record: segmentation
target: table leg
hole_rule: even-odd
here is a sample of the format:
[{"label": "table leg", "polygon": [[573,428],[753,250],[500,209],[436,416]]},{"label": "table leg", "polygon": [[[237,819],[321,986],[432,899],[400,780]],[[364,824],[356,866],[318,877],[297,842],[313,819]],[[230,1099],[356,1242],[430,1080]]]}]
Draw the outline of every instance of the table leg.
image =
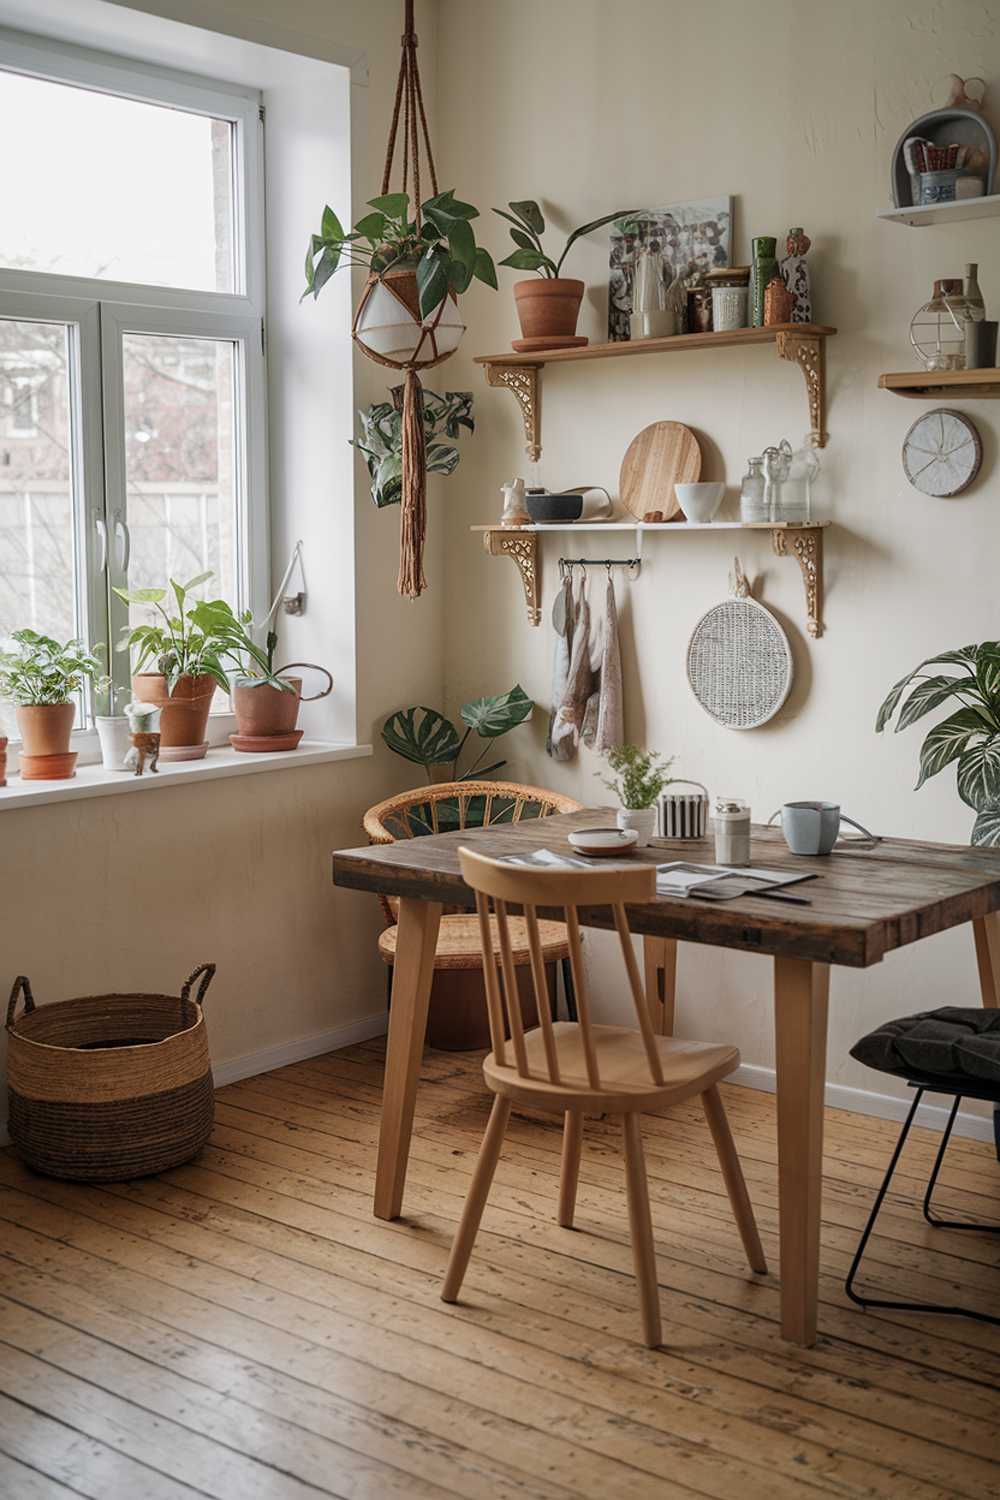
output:
[{"label": "table leg", "polygon": [[788,1341],[808,1346],[815,1342],[817,1323],[825,1072],[829,978],[828,965],[780,957],[775,959],[775,1002],[782,1334]]},{"label": "table leg", "polygon": [[424,1042],[438,931],[442,910],[441,903],[403,897],[399,903],[398,928],[386,1056],[373,1214],[382,1219],[395,1219],[401,1212],[417,1086]]},{"label": "table leg", "polygon": [[654,1031],[661,1035],[672,1036],[674,1031],[676,990],[677,940],[644,935],[643,945],[645,989]]},{"label": "table leg", "polygon": [[984,917],[972,920],[982,1002],[985,1008],[997,1008],[1000,1003],[1000,913],[992,913]]}]

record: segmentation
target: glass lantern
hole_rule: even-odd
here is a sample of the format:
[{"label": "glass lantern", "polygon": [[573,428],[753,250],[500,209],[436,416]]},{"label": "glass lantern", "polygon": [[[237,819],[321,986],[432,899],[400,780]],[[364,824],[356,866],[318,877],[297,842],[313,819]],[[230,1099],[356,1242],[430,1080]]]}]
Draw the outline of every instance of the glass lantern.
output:
[{"label": "glass lantern", "polygon": [[965,368],[965,325],[968,315],[968,309],[963,292],[963,284],[960,278],[935,280],[932,299],[915,313],[910,325],[910,341],[924,368],[928,370],[959,370]]}]

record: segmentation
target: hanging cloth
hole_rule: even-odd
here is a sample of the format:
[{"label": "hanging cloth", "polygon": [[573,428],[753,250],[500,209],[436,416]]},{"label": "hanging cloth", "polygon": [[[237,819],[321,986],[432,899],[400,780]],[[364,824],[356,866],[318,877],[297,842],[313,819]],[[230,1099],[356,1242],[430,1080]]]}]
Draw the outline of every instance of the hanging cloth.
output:
[{"label": "hanging cloth", "polygon": [[556,761],[564,761],[571,758],[573,751],[572,739],[565,735],[557,741],[555,731],[558,712],[564,700],[569,671],[575,624],[575,611],[571,574],[564,573],[553,613],[555,635],[549,720],[545,752]]},{"label": "hanging cloth", "polygon": [[618,616],[613,581],[609,570],[606,595],[606,610],[596,720],[592,737],[584,736],[586,743],[602,754],[624,742],[623,691]]},{"label": "hanging cloth", "polygon": [[593,691],[593,671],[591,663],[591,619],[589,602],[587,598],[585,577],[581,577],[578,591],[571,656],[565,691],[557,712],[552,737],[554,746],[568,742],[567,754],[559,758],[571,759],[576,752],[589,698]]}]

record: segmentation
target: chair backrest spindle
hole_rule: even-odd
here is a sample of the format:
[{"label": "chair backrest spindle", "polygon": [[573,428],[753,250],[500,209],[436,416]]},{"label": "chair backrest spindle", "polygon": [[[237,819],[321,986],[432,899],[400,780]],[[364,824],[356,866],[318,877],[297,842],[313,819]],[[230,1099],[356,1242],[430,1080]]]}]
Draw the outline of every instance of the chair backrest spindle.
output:
[{"label": "chair backrest spindle", "polygon": [[505,1043],[506,1031],[497,966],[494,958],[488,896],[476,891],[476,907],[479,924],[481,947],[484,959],[483,968],[490,1031],[493,1055],[502,1066],[506,1065],[506,1052]]},{"label": "chair backrest spindle", "polygon": [[638,1026],[643,1042],[653,1082],[657,1085],[663,1084],[662,1068],[653,1030],[643,984],[640,976],[624,905],[616,902],[613,906],[614,919],[635,1008]]},{"label": "chair backrest spindle", "polygon": [[561,1079],[550,1008],[550,1001],[535,907],[529,905],[524,908],[534,993],[539,1024],[542,1031],[549,1081],[554,1084],[559,1084]]},{"label": "chair backrest spindle", "polygon": [[530,1077],[525,1046],[519,994],[507,916],[506,903],[500,899],[495,899],[495,906],[507,1016],[518,1073],[525,1078]]}]

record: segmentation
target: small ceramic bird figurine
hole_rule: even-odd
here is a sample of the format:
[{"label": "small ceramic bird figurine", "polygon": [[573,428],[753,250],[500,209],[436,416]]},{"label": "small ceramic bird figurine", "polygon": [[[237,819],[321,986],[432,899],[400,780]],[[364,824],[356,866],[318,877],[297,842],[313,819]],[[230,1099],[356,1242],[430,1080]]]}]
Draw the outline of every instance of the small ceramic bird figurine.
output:
[{"label": "small ceramic bird figurine", "polygon": [[983,78],[973,77],[962,79],[958,74],[950,74],[947,81],[949,92],[944,108],[963,108],[981,112],[984,99],[986,86]]}]

